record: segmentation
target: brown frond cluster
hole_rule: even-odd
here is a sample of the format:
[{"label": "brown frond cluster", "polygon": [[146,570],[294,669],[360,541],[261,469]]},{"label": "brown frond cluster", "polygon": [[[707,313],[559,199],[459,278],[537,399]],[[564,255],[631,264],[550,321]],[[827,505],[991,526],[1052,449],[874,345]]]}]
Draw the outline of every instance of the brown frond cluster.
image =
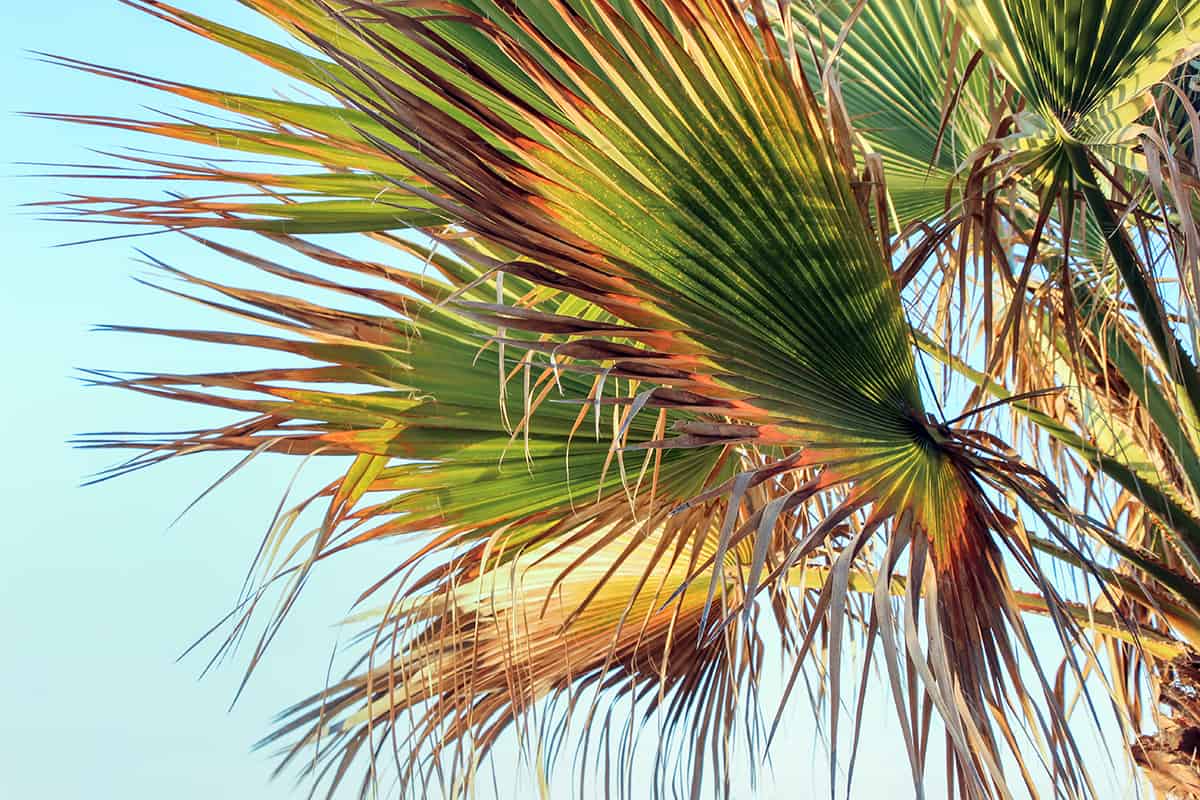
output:
[{"label": "brown frond cluster", "polygon": [[[403,794],[444,781],[446,788],[455,786],[514,724],[537,747],[536,758],[545,758],[574,724],[587,730],[600,720],[625,717],[623,730],[606,730],[597,737],[629,748],[643,722],[661,714],[672,720],[656,743],[664,774],[686,787],[703,753],[727,754],[762,662],[762,643],[735,621],[717,638],[700,635],[706,585],[697,583],[678,595],[674,592],[700,560],[713,557],[710,513],[699,507],[670,519],[649,520],[634,531],[616,531],[612,511],[597,510],[560,524],[552,544],[513,542],[511,534],[498,533],[442,568],[417,577],[370,615],[378,618],[366,655],[348,676],[288,711],[284,723],[265,743],[293,740],[280,769],[292,762],[335,787],[353,766],[363,771],[361,789],[368,791],[377,765],[395,759]],[[610,791],[623,793],[630,761],[623,756],[588,779],[608,782]],[[638,698],[637,716],[622,712],[619,697]],[[737,553],[730,553],[721,572],[732,580]],[[735,583],[729,582],[723,602],[736,603]],[[580,781],[590,769],[584,753]]]}]

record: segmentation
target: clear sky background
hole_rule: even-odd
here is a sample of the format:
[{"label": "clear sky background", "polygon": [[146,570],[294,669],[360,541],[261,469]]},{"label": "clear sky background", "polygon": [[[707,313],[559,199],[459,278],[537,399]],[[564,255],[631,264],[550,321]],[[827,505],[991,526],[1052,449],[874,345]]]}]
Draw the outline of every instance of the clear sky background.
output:
[{"label": "clear sky background", "polygon": [[[55,248],[55,244],[113,232],[44,221],[19,205],[76,189],[57,179],[10,177],[40,171],[14,162],[92,162],[98,158],[86,150],[151,145],[131,134],[19,118],[15,112],[30,110],[138,116],[146,104],[173,111],[179,103],[144,90],[39,63],[23,49],[45,50],[171,78],[265,94],[288,87],[258,66],[111,0],[64,0],[36,3],[4,0],[0,14],[0,68],[5,76],[0,107],[0,149],[7,163],[0,186],[0,281],[0,442],[7,451],[1,469],[0,625],[5,642],[0,660],[0,798],[282,798],[301,795],[287,777],[270,783],[270,755],[250,750],[278,710],[320,687],[337,634],[332,624],[347,608],[358,589],[382,573],[378,560],[349,560],[319,574],[238,704],[229,710],[246,654],[197,680],[210,649],[176,663],[176,657],[229,608],[294,466],[282,458],[261,458],[172,526],[175,516],[234,461],[220,456],[191,457],[95,487],[79,488],[86,476],[114,462],[116,453],[72,450],[66,442],[80,432],[103,430],[177,430],[215,418],[201,410],[85,385],[76,378],[76,368],[183,371],[264,364],[251,355],[130,335],[91,332],[90,325],[113,322],[188,327],[219,325],[213,315],[141,286],[133,278],[151,273],[136,261],[135,245],[167,262],[212,276],[228,277],[233,267],[194,245],[164,236]],[[906,760],[883,688],[873,692],[853,797],[911,797]],[[806,708],[800,707],[775,747],[775,776],[766,775],[760,798],[828,796],[827,763]],[[271,30],[231,0],[192,0],[184,6],[258,32]],[[1123,767],[1093,762],[1106,797],[1129,796]],[[524,797],[528,784],[514,784],[511,745],[501,750],[500,797]],[[335,465],[318,465],[301,475],[302,486],[317,486]],[[90,191],[119,193],[128,187],[92,182]],[[1098,754],[1094,737],[1084,727],[1084,749]]]}]

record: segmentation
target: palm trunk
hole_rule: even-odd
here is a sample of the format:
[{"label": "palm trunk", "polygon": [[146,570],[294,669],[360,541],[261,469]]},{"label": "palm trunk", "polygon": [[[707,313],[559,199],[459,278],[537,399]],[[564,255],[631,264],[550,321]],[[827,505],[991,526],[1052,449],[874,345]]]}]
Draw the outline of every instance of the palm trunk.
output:
[{"label": "palm trunk", "polygon": [[1200,656],[1188,653],[1170,662],[1158,699],[1161,711],[1159,718],[1159,732],[1141,736],[1130,746],[1133,758],[1158,796],[1164,800],[1200,800]]}]

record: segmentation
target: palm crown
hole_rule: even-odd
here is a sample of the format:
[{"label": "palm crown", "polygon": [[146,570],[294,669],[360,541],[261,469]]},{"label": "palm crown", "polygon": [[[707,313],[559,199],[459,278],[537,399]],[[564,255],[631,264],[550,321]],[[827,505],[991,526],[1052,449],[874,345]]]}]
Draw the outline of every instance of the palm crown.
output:
[{"label": "palm crown", "polygon": [[[72,198],[68,216],[170,228],[294,285],[300,298],[231,286],[159,264],[195,289],[195,298],[253,324],[254,332],[130,329],[306,357],[310,365],[222,373],[102,376],[120,387],[235,411],[229,425],[179,437],[91,441],[139,451],[116,474],[190,452],[224,450],[346,456],[345,476],[279,517],[258,558],[259,577],[230,622],[233,643],[271,592],[280,596],[251,661],[252,669],[312,571],[339,552],[403,538],[413,554],[364,579],[359,660],[345,676],[288,710],[269,739],[320,785],[372,792],[387,761],[413,794],[433,779],[462,791],[493,742],[516,725],[548,760],[573,710],[606,727],[587,691],[626,698],[665,727],[656,773],[661,792],[730,791],[726,766],[742,718],[753,755],[779,719],[756,702],[765,639],[781,641],[795,680],[815,668],[829,697],[832,769],[847,750],[843,703],[857,718],[875,659],[890,685],[919,793],[933,729],[942,732],[951,781],[966,798],[1036,794],[1043,768],[1061,797],[1096,794],[1072,737],[1064,681],[1083,686],[1101,651],[1110,654],[1108,689],[1129,731],[1146,724],[1145,700],[1186,682],[1200,630],[1200,375],[1193,362],[1197,284],[1195,100],[1188,64],[1200,32],[1200,3],[877,0],[770,6],[718,0],[373,0],[243,0],[300,43],[288,48],[154,0],[132,4],[319,89],[326,102],[245,96],[60,58],[63,63],[236,113],[239,123],[50,115],[277,159],[275,172],[138,154],[128,175],[180,184],[221,181],[229,192]],[[1198,789],[1200,778],[1162,736],[1141,738],[1130,752],[1164,792]],[[204,237],[205,229],[250,230],[343,277],[335,281]],[[395,262],[355,260],[320,243],[324,233],[360,233],[395,248]],[[1069,654],[1056,678],[1037,655],[1024,620],[1047,616]],[[1068,600],[1050,574],[1066,568],[1101,588]],[[848,682],[842,649],[851,635],[866,642],[861,679]],[[1177,700],[1159,730],[1193,726],[1192,708]],[[316,530],[293,530],[310,506],[324,509]],[[938,362],[944,386],[924,380]]]}]

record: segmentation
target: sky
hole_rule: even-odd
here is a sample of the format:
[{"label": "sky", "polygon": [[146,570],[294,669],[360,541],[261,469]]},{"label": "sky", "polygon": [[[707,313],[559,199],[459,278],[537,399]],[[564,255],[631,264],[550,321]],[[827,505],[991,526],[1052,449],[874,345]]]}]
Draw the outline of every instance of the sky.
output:
[{"label": "sky", "polygon": [[[59,179],[25,176],[46,170],[18,162],[96,162],[93,150],[146,145],[131,134],[22,118],[21,111],[140,115],[146,103],[170,111],[179,106],[148,91],[41,63],[26,50],[42,50],[167,77],[264,94],[288,88],[263,68],[111,0],[60,0],[40,3],[5,3],[0,30],[0,67],[6,77],[0,110],[0,149],[7,164],[0,185],[0,234],[4,242],[0,329],[5,364],[0,381],[0,439],[7,451],[0,488],[6,522],[0,526],[0,624],[7,642],[0,670],[0,797],[208,800],[215,797],[286,798],[302,794],[287,776],[271,782],[271,755],[251,750],[277,711],[320,687],[337,640],[336,622],[361,587],[379,575],[378,561],[348,559],[318,575],[236,705],[230,707],[246,662],[245,653],[199,678],[212,648],[176,658],[228,610],[294,465],[279,457],[258,459],[176,521],[178,514],[234,461],[219,455],[183,459],[96,486],[82,487],[89,475],[115,462],[117,453],[71,448],[69,439],[92,430],[179,430],[216,418],[202,410],[83,384],[79,368],[180,371],[259,365],[250,354],[219,351],[144,336],[95,332],[93,325],[111,323],[197,327],[215,325],[212,314],[169,298],[136,282],[152,275],[134,249],[139,246],[166,262],[223,278],[233,268],[211,253],[166,235],[62,247],[55,245],[112,232],[47,220],[23,205],[76,190]],[[907,763],[887,698],[879,689],[867,704],[867,748],[860,758],[853,798],[911,797]],[[827,761],[805,708],[795,712],[775,748],[774,774],[765,776],[758,797],[828,796]],[[271,30],[231,0],[190,0],[185,7],[256,32]],[[520,797],[529,786],[512,776],[512,745],[505,742],[498,756],[504,768],[498,791],[484,789],[479,796]],[[1120,765],[1098,771],[1115,798],[1129,793]],[[320,485],[337,464],[306,467],[298,487]],[[88,191],[121,193],[125,185],[92,181]],[[1084,748],[1097,751],[1093,736],[1083,733]]]}]

